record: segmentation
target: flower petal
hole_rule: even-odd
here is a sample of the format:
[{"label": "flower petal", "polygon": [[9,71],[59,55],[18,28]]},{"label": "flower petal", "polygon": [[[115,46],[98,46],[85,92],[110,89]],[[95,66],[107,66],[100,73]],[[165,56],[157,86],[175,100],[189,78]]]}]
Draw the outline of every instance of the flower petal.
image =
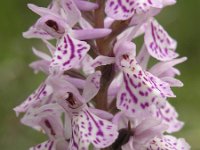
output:
[{"label": "flower petal", "polygon": [[149,23],[149,25],[147,29],[146,28],[145,37],[145,42],[147,49],[151,56],[161,61],[168,61],[173,59],[179,56],[178,55],[175,51],[177,45],[175,40],[171,38],[161,25],[154,19],[151,19]]},{"label": "flower petal", "polygon": [[163,81],[155,76],[148,72],[146,72],[146,73],[150,79],[154,84],[155,86],[162,94],[163,95],[166,97],[176,97],[170,87],[170,84],[166,82]]},{"label": "flower petal", "polygon": [[151,68],[149,69],[149,73],[150,72],[155,75],[159,77],[163,77],[163,73],[164,74],[167,72],[176,65],[181,63],[187,60],[187,58],[185,57],[181,57],[183,58],[174,59],[170,61],[165,62],[161,62],[156,64]]},{"label": "flower petal", "polygon": [[[147,72],[142,70],[142,69],[136,61],[135,57],[133,55],[129,54],[122,55],[121,61],[120,63],[120,67],[123,72],[123,78],[124,82],[117,96],[117,107],[120,109],[133,115],[135,115],[138,113],[145,113],[145,112],[149,107],[152,104],[159,106],[163,105],[165,102],[166,96],[160,88],[159,84],[162,83],[160,82],[162,81],[155,77],[153,77],[153,79],[157,79],[156,80],[152,80],[152,75],[151,74]],[[146,112],[148,115],[149,113]]]},{"label": "flower petal", "polygon": [[102,72],[99,71],[95,72],[96,73],[90,75],[86,80],[85,85],[83,91],[83,97],[85,98],[86,102],[90,101],[98,92],[100,88],[100,85],[101,73]]},{"label": "flower petal", "polygon": [[95,68],[101,66],[115,63],[115,58],[114,57],[110,57],[101,55],[97,57],[93,60],[92,67]]},{"label": "flower petal", "polygon": [[14,108],[15,111],[18,116],[19,113],[26,112],[29,108],[34,107],[40,105],[41,103],[49,99],[49,96],[52,94],[53,90],[51,87],[44,83],[42,83],[35,92],[34,92],[22,103],[18,106]]},{"label": "flower petal", "polygon": [[105,11],[108,16],[116,20],[126,20],[130,18],[135,14],[141,14],[146,12],[150,10],[149,9],[153,7],[158,8],[162,8],[163,5],[162,4],[160,1],[161,0],[155,0],[151,1],[145,0],[128,0],[130,1],[124,0],[107,0],[106,5]]},{"label": "flower petal", "polygon": [[170,150],[174,149],[172,150],[190,150],[190,147],[187,142],[183,139],[176,139],[175,137],[167,135],[164,136],[160,138],[155,138],[151,141],[147,147],[148,150],[156,150],[161,149]]},{"label": "flower petal", "polygon": [[106,120],[104,120],[91,113],[86,109],[81,111],[78,114],[73,116],[72,123],[73,132],[71,141],[70,142],[70,150],[73,150],[88,149],[89,144],[91,143],[97,148],[104,148],[112,144],[118,136],[117,127],[110,122]]},{"label": "flower petal", "polygon": [[73,0],[61,0],[61,5],[63,8],[66,16],[65,17],[66,21],[67,19],[67,24],[71,27],[72,27],[79,21],[81,17],[81,13],[75,4]]},{"label": "flower petal", "polygon": [[36,38],[48,40],[54,39],[53,38],[50,34],[45,31],[41,29],[38,29],[34,26],[31,27],[27,30],[29,31],[23,32],[23,37],[25,38],[29,38],[27,39],[32,38]]},{"label": "flower petal", "polygon": [[64,134],[63,125],[61,119],[62,108],[59,105],[55,104],[49,104],[38,108],[29,109],[27,113],[25,114],[21,120],[22,123],[26,125],[34,128],[35,126],[39,126],[43,129],[50,139],[64,138]]},{"label": "flower petal", "polygon": [[51,71],[56,71],[63,72],[72,68],[76,65],[80,63],[80,62],[84,57],[87,53],[89,51],[90,47],[86,42],[77,40],[73,38],[67,34],[68,35],[62,36],[64,37],[60,40],[51,63],[50,67]]},{"label": "flower petal", "polygon": [[76,30],[72,30],[70,34],[75,38],[79,40],[85,40],[96,39],[104,37],[110,34],[111,33],[111,29],[106,29],[102,28],[102,29],[100,28],[98,29],[88,29]]},{"label": "flower petal", "polygon": [[157,118],[161,120],[162,120],[163,123],[168,125],[168,127],[167,132],[170,133],[176,132],[180,130],[183,126],[184,123],[178,120],[178,115],[174,107],[168,102],[167,101],[166,105],[160,108],[158,108],[152,109],[152,115]]},{"label": "flower petal", "polygon": [[162,79],[163,81],[168,83],[170,86],[171,87],[182,87],[183,85],[183,83],[179,80],[172,77],[163,77]]},{"label": "flower petal", "polygon": [[47,61],[51,61],[51,57],[47,54],[41,51],[37,50],[34,48],[32,48],[34,54],[40,58]]},{"label": "flower petal", "polygon": [[45,60],[37,60],[39,61],[35,61],[30,64],[29,63],[29,67],[31,67],[34,71],[34,73],[38,73],[40,71],[48,75],[49,73],[49,68],[50,62]]},{"label": "flower petal", "polygon": [[74,0],[75,3],[78,8],[83,11],[90,11],[98,8],[98,4],[91,2],[83,0]]},{"label": "flower petal", "polygon": [[29,150],[56,150],[56,142],[53,140],[50,140],[46,141],[42,143],[30,148]]}]

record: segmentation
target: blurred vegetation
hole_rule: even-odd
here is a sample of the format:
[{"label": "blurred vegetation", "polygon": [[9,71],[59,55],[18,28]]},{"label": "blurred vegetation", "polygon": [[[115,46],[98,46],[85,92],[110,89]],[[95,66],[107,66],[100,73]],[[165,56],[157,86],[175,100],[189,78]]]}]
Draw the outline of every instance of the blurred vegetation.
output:
[{"label": "blurred vegetation", "polygon": [[[22,37],[21,32],[27,30],[30,25],[36,20],[38,16],[29,11],[26,6],[27,3],[33,3],[44,6],[50,1],[44,0],[45,1],[37,0],[7,0],[1,2],[0,17],[0,65],[0,146],[2,150],[23,150],[27,149],[31,146],[41,142],[45,140],[45,136],[27,127],[20,124],[19,119],[15,115],[12,109],[26,98],[39,84],[44,78],[43,74],[34,75],[32,71],[28,66],[29,63],[36,59],[36,57],[32,55],[31,47],[34,46],[40,48],[40,40],[27,40]],[[184,82],[185,86],[180,89],[174,89],[174,90],[178,98],[170,100],[175,106],[180,115],[180,119],[186,123],[182,131],[175,135],[179,137],[185,137],[187,141],[191,144],[193,150],[200,150],[200,107],[200,37],[200,0],[178,0],[177,5],[167,8],[157,17],[161,24],[166,28],[170,35],[178,41],[178,47],[177,51],[183,56],[187,56],[189,59],[185,64],[178,66],[182,73],[182,74],[179,78]]]}]

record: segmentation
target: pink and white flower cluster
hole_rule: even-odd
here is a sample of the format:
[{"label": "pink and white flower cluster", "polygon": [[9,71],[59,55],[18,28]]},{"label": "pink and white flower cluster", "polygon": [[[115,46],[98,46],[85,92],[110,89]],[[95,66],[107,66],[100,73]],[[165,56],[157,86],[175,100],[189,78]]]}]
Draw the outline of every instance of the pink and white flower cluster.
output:
[{"label": "pink and white flower cluster", "polygon": [[[42,143],[30,148],[30,150],[87,150],[92,149],[97,150],[101,149],[112,150],[188,150],[191,148],[183,138],[178,139],[168,134],[179,131],[183,126],[183,122],[179,121],[177,112],[167,99],[176,97],[171,88],[174,87],[182,87],[183,83],[175,77],[181,73],[175,66],[185,61],[187,57],[180,57],[176,50],[177,44],[157,21],[154,17],[162,11],[162,9],[169,5],[175,4],[176,0],[60,0],[52,0],[47,8],[29,4],[28,7],[41,17],[22,35],[27,38],[39,38],[46,46],[49,52],[39,51],[33,47],[33,53],[40,59],[31,63],[30,66],[36,72],[43,72],[47,77],[31,95],[21,104],[14,108],[17,115],[24,113],[24,116],[20,119],[22,123],[44,133],[48,137],[46,141]],[[144,42],[140,50],[134,43],[135,39],[144,35]],[[148,63],[153,58],[155,63]]]}]

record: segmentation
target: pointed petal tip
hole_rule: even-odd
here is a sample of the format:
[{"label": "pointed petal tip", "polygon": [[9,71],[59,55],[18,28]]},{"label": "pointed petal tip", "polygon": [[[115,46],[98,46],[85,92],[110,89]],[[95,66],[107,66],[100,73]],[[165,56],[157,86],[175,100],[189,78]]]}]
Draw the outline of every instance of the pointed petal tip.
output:
[{"label": "pointed petal tip", "polygon": [[15,111],[16,116],[19,117],[20,112],[18,107],[13,108],[13,111]]}]

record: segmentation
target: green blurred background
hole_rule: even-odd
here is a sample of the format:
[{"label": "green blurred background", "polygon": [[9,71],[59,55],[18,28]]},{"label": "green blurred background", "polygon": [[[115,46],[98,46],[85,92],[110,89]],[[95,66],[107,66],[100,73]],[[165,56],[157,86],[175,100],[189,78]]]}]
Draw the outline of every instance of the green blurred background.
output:
[{"label": "green blurred background", "polygon": [[[43,135],[24,126],[19,123],[19,118],[16,117],[12,109],[26,98],[38,85],[44,78],[43,74],[34,75],[32,71],[27,65],[37,58],[32,55],[31,47],[35,45],[38,49],[41,44],[39,40],[29,40],[25,39],[21,36],[21,32],[27,30],[29,26],[36,20],[38,16],[29,11],[26,6],[27,3],[34,3],[45,7],[49,0],[7,0],[5,1],[1,1],[0,18],[0,150],[26,150],[31,146],[41,142],[46,139]],[[184,64],[179,66],[179,68],[182,72],[182,74],[179,78],[184,82],[185,86],[179,89],[174,89],[174,90],[178,98],[170,100],[175,106],[180,115],[180,119],[186,123],[182,131],[175,135],[179,137],[185,137],[187,141],[191,144],[193,150],[200,150],[200,0],[178,0],[177,5],[167,8],[157,17],[160,22],[178,42],[178,51],[182,56],[186,56],[190,59]]]}]

